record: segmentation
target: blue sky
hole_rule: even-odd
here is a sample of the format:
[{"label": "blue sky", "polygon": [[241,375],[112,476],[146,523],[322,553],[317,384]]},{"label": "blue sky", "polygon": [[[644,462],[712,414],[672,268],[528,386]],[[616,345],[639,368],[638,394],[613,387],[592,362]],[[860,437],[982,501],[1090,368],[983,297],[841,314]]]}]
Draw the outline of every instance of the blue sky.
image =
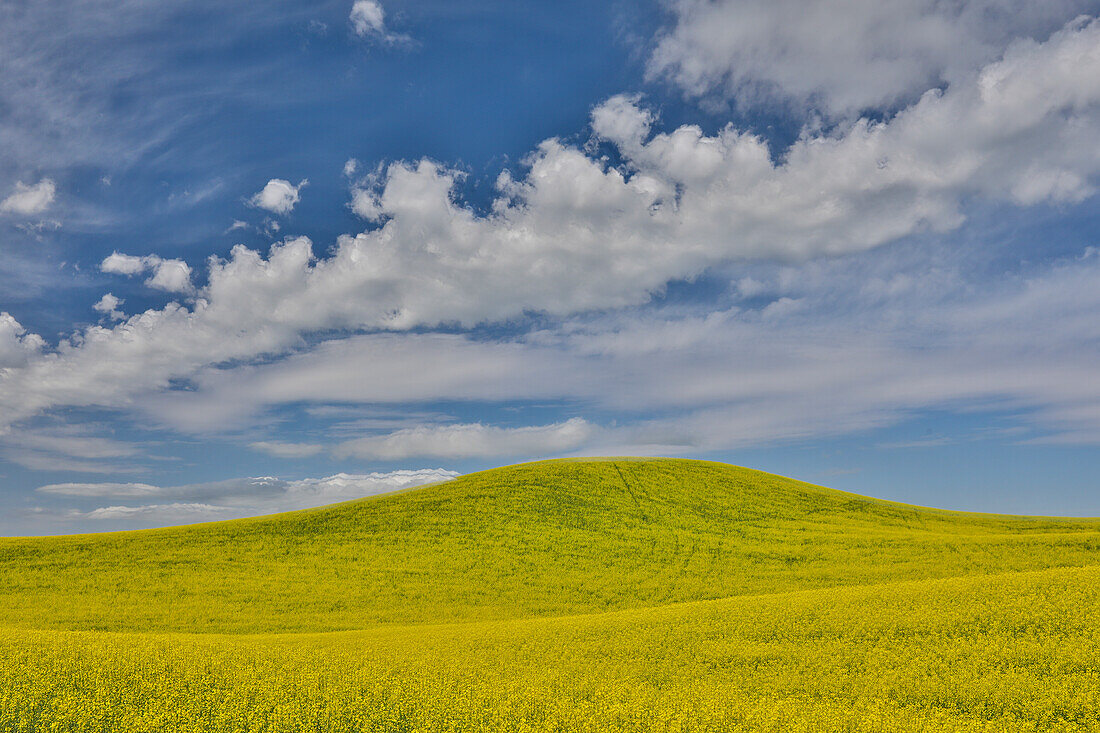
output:
[{"label": "blue sky", "polygon": [[5,3],[0,13],[0,382],[0,533],[20,535],[158,526],[312,506],[521,460],[568,455],[681,455],[733,462],[875,496],[954,509],[1100,516],[1100,205],[1100,3],[1066,0],[768,2],[753,0],[579,3],[488,2],[146,3]]}]

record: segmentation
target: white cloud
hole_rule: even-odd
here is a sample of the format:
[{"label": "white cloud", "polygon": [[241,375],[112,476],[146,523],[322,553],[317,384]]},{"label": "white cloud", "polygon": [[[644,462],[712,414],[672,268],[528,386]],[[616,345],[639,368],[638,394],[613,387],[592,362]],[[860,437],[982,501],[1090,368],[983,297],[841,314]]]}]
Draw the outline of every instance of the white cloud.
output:
[{"label": "white cloud", "polygon": [[298,443],[293,443],[273,441],[259,441],[248,444],[251,449],[276,457],[285,458],[303,458],[317,455],[324,450],[324,446],[320,444]]},{"label": "white cloud", "polygon": [[346,177],[353,177],[359,168],[359,161],[354,158],[349,158],[345,163],[343,167],[343,175]]},{"label": "white cloud", "polygon": [[28,333],[24,327],[12,316],[6,312],[0,312],[0,369],[20,367],[26,364],[30,358],[41,352],[45,345],[44,340],[36,334]]},{"label": "white cloud", "polygon": [[[585,406],[595,414],[617,414],[621,428],[599,427],[590,420],[582,444],[572,447],[528,433],[530,444],[516,449],[507,441],[525,436],[483,425],[414,427],[349,442],[336,452],[374,457],[432,454],[453,445],[454,455],[556,452],[681,453],[847,433],[895,423],[916,409],[986,408],[1013,411],[1032,428],[1063,435],[1062,441],[1094,442],[1100,433],[1100,385],[1093,376],[1100,342],[1100,256],[1093,253],[1023,277],[977,283],[944,266],[950,255],[935,250],[914,261],[895,262],[892,251],[873,258],[829,260],[795,266],[760,266],[752,274],[767,299],[754,308],[737,307],[705,314],[645,310],[568,320],[556,328],[501,342],[444,334],[372,334],[331,342],[272,364],[203,371],[191,390],[146,400],[141,404],[149,417],[184,430],[211,430],[262,415],[266,408],[299,404],[402,405],[451,401],[505,403],[524,399]],[[423,364],[433,364],[431,381],[421,378]]]},{"label": "white cloud", "polygon": [[155,266],[153,275],[145,283],[150,287],[172,293],[190,293],[193,289],[191,282],[191,268],[185,261],[177,259],[171,260],[160,260]]},{"label": "white cloud", "polygon": [[636,94],[622,94],[613,96],[594,108],[591,115],[591,127],[602,138],[616,142],[628,154],[638,152],[641,142],[648,137],[652,127],[657,120],[656,115],[650,111],[641,107],[642,95]]},{"label": "white cloud", "polygon": [[119,306],[125,302],[111,293],[106,293],[97,303],[92,306],[94,310],[113,320],[125,320],[125,314],[119,310]]},{"label": "white cloud", "polygon": [[349,15],[349,20],[356,35],[381,40],[387,43],[395,43],[406,42],[410,40],[408,36],[391,32],[386,25],[384,8],[378,0],[355,0]]},{"label": "white cloud", "polygon": [[49,178],[43,178],[39,183],[31,185],[20,182],[15,183],[15,191],[0,202],[0,212],[21,215],[32,215],[44,212],[55,199],[56,186],[53,180]]},{"label": "white cloud", "polygon": [[161,493],[161,489],[152,485],[141,483],[119,483],[103,482],[101,483],[65,483],[44,485],[35,490],[41,493],[88,497],[132,497],[155,496]]},{"label": "white cloud", "polygon": [[746,276],[738,280],[736,284],[736,288],[739,295],[743,298],[751,298],[767,293],[767,286],[751,277]]},{"label": "white cloud", "polygon": [[143,451],[140,445],[92,434],[85,428],[65,427],[46,429],[33,429],[26,427],[0,436],[0,450],[6,459],[31,470],[76,472],[104,474],[113,473],[132,473],[138,469],[132,465],[118,463],[115,459],[135,457]]},{"label": "white cloud", "polygon": [[60,429],[56,430],[23,430],[6,438],[6,443],[76,458],[95,459],[130,457],[139,453],[139,448],[134,444],[118,441],[100,436],[83,434],[73,429]]},{"label": "white cloud", "polygon": [[404,469],[388,472],[374,472],[366,474],[353,474],[341,473],[318,479],[305,479],[287,482],[285,502],[286,507],[302,508],[385,493],[407,488],[446,481],[459,476],[457,472],[439,468],[431,469]]},{"label": "white cloud", "polygon": [[362,474],[339,473],[328,477],[285,480],[272,477],[243,478],[211,483],[164,487],[141,483],[73,483],[45,485],[36,489],[38,493],[82,499],[103,498],[159,500],[137,506],[111,505],[87,511],[71,510],[64,512],[63,518],[73,521],[90,519],[117,522],[125,522],[125,526],[152,526],[173,522],[188,522],[248,516],[308,508],[449,480],[459,475],[453,471],[437,469],[410,469]]},{"label": "white cloud", "polygon": [[352,196],[351,198],[350,207],[355,214],[371,222],[377,222],[382,218],[383,212],[377,192],[369,188],[359,187],[354,187],[351,192]]},{"label": "white cloud", "polygon": [[317,260],[306,237],[275,244],[266,257],[241,245],[210,265],[208,284],[197,291],[191,309],[174,304],[133,317],[113,328],[94,327],[0,376],[0,420],[6,425],[57,405],[132,405],[135,396],[195,375],[207,365],[287,352],[300,346],[303,333],[365,329],[392,330],[505,321],[533,311],[560,316],[643,304],[671,280],[694,277],[709,267],[761,259],[799,260],[864,251],[926,229],[944,231],[961,224],[963,203],[973,199],[1020,204],[1079,201],[1092,193],[1100,167],[1100,21],[1079,21],[1042,43],[1019,42],[972,80],[929,94],[885,123],[860,122],[832,133],[803,136],[776,162],[761,139],[729,127],[709,137],[692,125],[653,135],[652,115],[630,98],[616,97],[594,111],[594,131],[622,152],[621,169],[557,140],[546,140],[530,158],[528,174],[518,180],[502,174],[490,215],[481,216],[455,199],[457,174],[429,161],[391,164],[376,188],[365,189],[376,228],[339,239],[330,256]]},{"label": "white cloud", "polygon": [[360,438],[342,443],[333,452],[338,456],[393,460],[424,456],[452,458],[511,456],[547,456],[574,450],[585,444],[594,434],[596,428],[582,419],[574,418],[567,421],[550,425],[507,428],[472,424],[424,426],[404,429],[385,435]]},{"label": "white cloud", "polygon": [[275,214],[284,215],[290,213],[299,201],[301,189],[309,183],[304,179],[296,186],[283,179],[270,179],[262,190],[249,199],[249,203],[254,206],[271,212]]},{"label": "white cloud", "polygon": [[149,271],[153,273],[144,283],[149,287],[168,292],[188,294],[195,290],[191,282],[192,270],[187,263],[179,259],[164,259],[156,255],[149,255],[141,257],[123,254],[115,251],[100,263],[100,270],[107,273],[125,275],[129,276]]},{"label": "white cloud", "polygon": [[172,503],[136,506],[125,506],[121,505],[102,507],[86,512],[73,511],[68,514],[69,519],[85,519],[105,521],[140,521],[144,523],[161,524],[169,522],[193,522],[214,519],[229,518],[225,516],[232,511],[228,508],[198,503]]},{"label": "white cloud", "polygon": [[[234,425],[266,406],[290,403],[314,404],[319,403],[395,404],[433,400],[498,401],[516,398],[554,398],[562,395],[562,374],[586,374],[586,366],[581,358],[571,360],[558,351],[529,344],[475,340],[451,334],[390,334],[380,333],[324,342],[311,350],[261,367],[205,370],[195,377],[195,391],[152,398],[142,404],[149,417],[184,430],[207,431]],[[423,379],[423,364],[432,364],[432,379]],[[408,423],[406,410],[398,421]],[[578,389],[574,381],[568,392]],[[394,417],[381,422],[391,424]]]},{"label": "white cloud", "polygon": [[647,67],[651,77],[668,77],[694,96],[716,93],[743,103],[778,97],[809,104],[831,114],[844,114],[911,101],[929,88],[963,81],[973,70],[997,58],[1018,37],[1043,38],[1080,13],[1096,11],[1093,0],[1053,0],[1037,3],[1026,0],[969,0],[965,2],[938,2],[934,0],[675,0],[671,5],[675,25],[660,35]]},{"label": "white cloud", "polygon": [[[157,33],[172,23],[172,10],[147,3],[122,0],[111,5],[38,3],[21,7],[18,13],[7,13],[0,25],[0,109],[0,171],[25,170],[35,168],[121,170],[148,153],[153,146],[166,144],[181,118],[189,114],[186,100],[163,97],[156,103],[136,105],[121,115],[115,101],[121,88],[152,90],[151,81],[179,83],[187,74],[182,65],[164,66],[162,54],[171,53],[169,46],[154,40]],[[205,78],[206,94],[214,94],[216,86],[224,89],[233,74],[225,74],[226,79]],[[257,12],[256,23],[274,24]],[[225,24],[224,33],[233,33],[235,24]],[[4,2],[3,12],[14,6]]]},{"label": "white cloud", "polygon": [[135,466],[92,460],[68,458],[59,454],[43,452],[21,447],[11,449],[5,449],[3,455],[6,460],[29,469],[38,471],[61,472],[108,475],[137,473],[141,468]]},{"label": "white cloud", "polygon": [[150,268],[155,258],[127,255],[115,251],[101,262],[100,267],[101,272],[116,274],[133,275],[141,273]]},{"label": "white cloud", "polygon": [[87,497],[152,497],[171,500],[198,500],[230,505],[243,505],[252,506],[259,502],[283,507],[316,501],[324,503],[380,493],[455,478],[456,472],[438,469],[403,469],[390,472],[375,472],[367,474],[336,474],[328,477],[287,480],[266,476],[164,487],[141,483],[69,483],[45,485],[35,490],[41,493]]},{"label": "white cloud", "polygon": [[375,0],[355,0],[349,18],[353,25],[353,28],[358,35],[377,34],[384,34],[385,30],[384,17],[384,10],[379,2]]}]

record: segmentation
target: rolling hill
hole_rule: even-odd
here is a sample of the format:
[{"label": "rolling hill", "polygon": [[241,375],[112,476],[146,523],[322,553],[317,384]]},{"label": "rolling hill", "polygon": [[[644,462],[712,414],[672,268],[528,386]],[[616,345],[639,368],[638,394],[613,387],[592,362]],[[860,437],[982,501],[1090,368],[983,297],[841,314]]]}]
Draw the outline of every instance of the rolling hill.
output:
[{"label": "rolling hill", "polygon": [[972,515],[885,502],[724,464],[668,459],[550,460],[470,474],[446,483],[307,511],[166,529],[64,537],[0,539],[0,730],[11,730],[324,730],[1099,730],[1100,710],[1100,520]]}]

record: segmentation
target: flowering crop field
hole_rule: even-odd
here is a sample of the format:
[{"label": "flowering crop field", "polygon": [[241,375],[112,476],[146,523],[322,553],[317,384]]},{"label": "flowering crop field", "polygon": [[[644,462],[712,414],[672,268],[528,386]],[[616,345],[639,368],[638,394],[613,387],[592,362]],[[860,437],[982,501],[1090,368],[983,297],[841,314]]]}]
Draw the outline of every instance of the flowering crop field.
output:
[{"label": "flowering crop field", "polygon": [[0,731],[703,731],[1100,731],[1100,521],[1012,517],[946,512],[873,500],[741,468],[697,461],[616,459],[541,462],[473,474],[442,484],[305,512],[160,530],[69,537],[0,539]]}]

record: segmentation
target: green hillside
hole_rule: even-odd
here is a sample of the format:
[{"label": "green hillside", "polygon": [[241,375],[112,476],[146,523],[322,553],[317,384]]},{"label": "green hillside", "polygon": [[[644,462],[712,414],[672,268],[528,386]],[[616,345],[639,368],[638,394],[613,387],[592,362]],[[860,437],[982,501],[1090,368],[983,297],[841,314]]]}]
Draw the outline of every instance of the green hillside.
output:
[{"label": "green hillside", "polygon": [[490,470],[437,485],[303,512],[150,531],[0,540],[0,731],[63,730],[1022,730],[1100,730],[1100,521],[955,513],[884,502],[724,464],[666,459],[546,461]]}]

